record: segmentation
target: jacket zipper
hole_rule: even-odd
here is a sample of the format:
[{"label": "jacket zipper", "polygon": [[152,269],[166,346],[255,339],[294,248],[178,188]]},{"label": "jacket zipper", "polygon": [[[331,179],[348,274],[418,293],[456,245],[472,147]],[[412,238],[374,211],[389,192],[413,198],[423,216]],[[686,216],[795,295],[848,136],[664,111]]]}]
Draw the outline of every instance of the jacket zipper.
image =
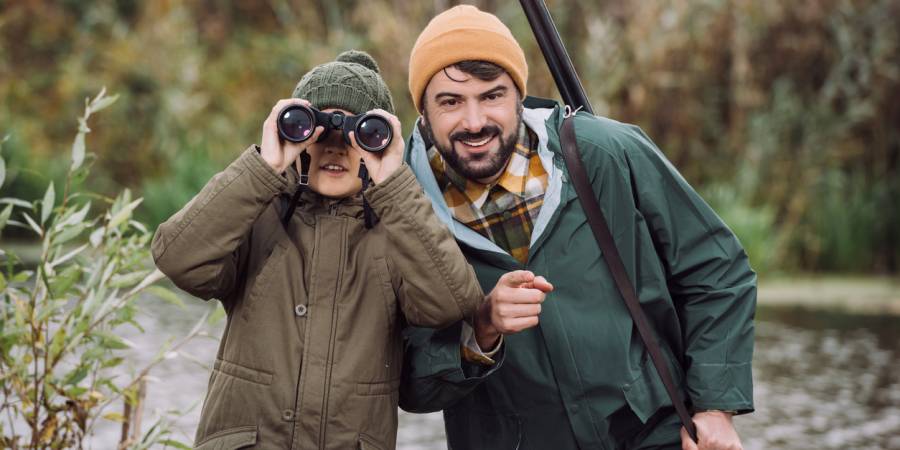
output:
[{"label": "jacket zipper", "polygon": [[[333,365],[334,352],[338,314],[336,292],[332,292],[332,321],[329,340],[328,354],[326,360],[326,371],[323,401],[321,411],[319,443],[319,448],[324,448],[325,444],[328,420],[328,404],[329,400]],[[337,280],[337,286],[341,286],[342,284],[344,262],[343,257],[346,253],[344,248],[345,244],[346,223],[341,220],[341,237],[340,256]],[[337,205],[331,205],[331,214],[336,216]]]}]

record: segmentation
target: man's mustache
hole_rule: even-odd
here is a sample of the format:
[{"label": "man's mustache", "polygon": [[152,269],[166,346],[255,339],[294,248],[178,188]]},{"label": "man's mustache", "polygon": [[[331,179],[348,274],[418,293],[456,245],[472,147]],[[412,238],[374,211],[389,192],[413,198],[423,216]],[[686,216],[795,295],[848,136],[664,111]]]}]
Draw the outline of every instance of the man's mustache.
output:
[{"label": "man's mustache", "polygon": [[494,137],[492,136],[500,135],[501,131],[499,127],[495,125],[487,125],[476,133],[459,131],[450,135],[450,141],[475,141],[480,140],[486,137]]}]

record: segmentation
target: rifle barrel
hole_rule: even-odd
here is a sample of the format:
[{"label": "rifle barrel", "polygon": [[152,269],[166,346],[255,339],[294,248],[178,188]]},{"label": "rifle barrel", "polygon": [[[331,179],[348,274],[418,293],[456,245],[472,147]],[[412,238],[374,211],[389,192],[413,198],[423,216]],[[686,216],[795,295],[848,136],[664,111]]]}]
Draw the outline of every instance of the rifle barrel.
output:
[{"label": "rifle barrel", "polygon": [[576,71],[563,43],[556,27],[543,0],[520,0],[521,4],[538,43],[544,56],[564,103],[574,108],[580,107],[589,113],[593,113],[593,109]]}]

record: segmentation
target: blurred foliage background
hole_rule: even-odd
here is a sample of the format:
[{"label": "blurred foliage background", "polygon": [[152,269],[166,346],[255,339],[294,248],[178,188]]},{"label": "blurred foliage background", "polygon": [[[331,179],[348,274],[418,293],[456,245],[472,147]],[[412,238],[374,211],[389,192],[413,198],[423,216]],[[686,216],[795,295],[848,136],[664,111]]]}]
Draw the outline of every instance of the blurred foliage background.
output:
[{"label": "blurred foliage background", "polygon": [[[900,0],[686,0],[598,1],[547,0],[597,113],[640,125],[739,235],[759,271],[806,272],[900,273]],[[407,57],[418,33],[436,13],[459,2],[448,0],[411,1],[401,0],[152,0],[0,0],[0,136],[9,135],[2,150],[9,169],[0,197],[39,198],[49,179],[64,179],[83,99],[106,87],[121,98],[93,124],[90,147],[98,154],[90,183],[94,189],[112,194],[127,186],[146,198],[140,213],[153,227],[187,202],[209,178],[259,137],[262,122],[276,99],[289,96],[303,72],[349,48],[365,49],[377,58],[407,130],[415,117],[406,86]],[[531,67],[530,94],[555,98],[559,97],[517,1],[468,1],[496,14],[508,24],[525,49]]]}]

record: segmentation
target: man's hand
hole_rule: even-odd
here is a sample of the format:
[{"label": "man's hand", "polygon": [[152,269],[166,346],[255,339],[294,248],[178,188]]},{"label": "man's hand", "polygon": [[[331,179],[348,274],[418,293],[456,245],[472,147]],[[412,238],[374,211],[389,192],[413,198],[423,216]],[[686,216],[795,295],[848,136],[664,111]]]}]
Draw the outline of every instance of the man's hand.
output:
[{"label": "man's hand", "polygon": [[400,121],[397,117],[381,109],[376,109],[369,112],[380,115],[387,119],[393,130],[393,137],[389,146],[381,152],[374,153],[366,151],[358,145],[354,132],[350,132],[349,135],[352,145],[360,154],[365,164],[369,174],[375,184],[379,184],[386,179],[392,174],[401,166],[404,148],[404,144]]},{"label": "man's hand", "polygon": [[263,125],[260,155],[276,173],[282,174],[308,146],[315,142],[324,130],[323,126],[316,126],[312,136],[304,142],[296,143],[282,140],[279,135],[277,127],[278,114],[288,105],[299,104],[310,106],[309,102],[303,99],[282,99],[275,104]]},{"label": "man's hand", "polygon": [[697,432],[699,443],[694,443],[684,428],[681,428],[682,450],[739,450],[743,448],[738,435],[732,423],[732,414],[728,412],[716,411],[707,411],[694,414],[693,419]]},{"label": "man's hand", "polygon": [[538,317],[541,311],[541,304],[545,298],[547,293],[553,291],[553,286],[543,276],[535,276],[532,272],[519,270],[507,273],[501,276],[493,290],[488,295],[485,301],[479,308],[475,315],[474,326],[476,341],[481,349],[489,349],[495,346],[501,334],[512,334],[537,325],[539,321]]}]

